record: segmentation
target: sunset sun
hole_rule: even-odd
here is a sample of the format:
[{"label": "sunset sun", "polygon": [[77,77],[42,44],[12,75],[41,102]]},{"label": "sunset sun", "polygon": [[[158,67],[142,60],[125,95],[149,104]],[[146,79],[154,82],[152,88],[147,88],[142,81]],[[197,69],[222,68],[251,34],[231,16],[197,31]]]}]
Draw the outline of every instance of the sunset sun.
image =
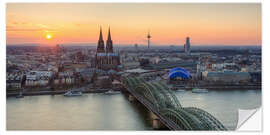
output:
[{"label": "sunset sun", "polygon": [[48,40],[52,39],[52,35],[50,34],[46,34],[46,39],[48,39]]}]

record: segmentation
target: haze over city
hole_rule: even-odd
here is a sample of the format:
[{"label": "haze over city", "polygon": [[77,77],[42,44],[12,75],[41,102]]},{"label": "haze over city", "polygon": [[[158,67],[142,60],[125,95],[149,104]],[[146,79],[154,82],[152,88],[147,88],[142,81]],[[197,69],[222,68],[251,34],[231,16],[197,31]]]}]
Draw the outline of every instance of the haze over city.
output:
[{"label": "haze over city", "polygon": [[146,34],[150,31],[152,38],[152,44],[156,46],[161,45],[183,45],[187,36],[191,37],[192,45],[261,45],[261,4],[179,4],[158,4],[136,3],[129,4],[127,3],[103,3],[63,4],[57,3],[43,4],[35,3],[13,4],[7,4],[7,24],[6,28],[7,34],[7,44],[25,44],[29,43],[44,44],[62,44],[91,43],[96,44],[98,37],[100,27],[102,27],[105,36],[109,26],[114,40],[114,44],[119,45],[135,44],[136,43],[146,45],[147,43]]}]

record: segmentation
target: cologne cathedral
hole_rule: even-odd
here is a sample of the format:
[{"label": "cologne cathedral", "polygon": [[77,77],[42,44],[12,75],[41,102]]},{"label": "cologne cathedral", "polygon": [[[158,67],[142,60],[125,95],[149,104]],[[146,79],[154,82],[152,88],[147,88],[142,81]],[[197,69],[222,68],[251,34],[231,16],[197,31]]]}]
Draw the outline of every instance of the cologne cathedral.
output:
[{"label": "cologne cathedral", "polygon": [[113,48],[113,43],[111,39],[110,28],[109,28],[107,41],[106,42],[106,47],[105,47],[103,39],[101,27],[100,29],[100,33],[97,47],[96,60],[96,68],[105,70],[109,70],[112,69],[117,70],[118,65],[120,65],[120,58],[118,53],[114,53]]}]

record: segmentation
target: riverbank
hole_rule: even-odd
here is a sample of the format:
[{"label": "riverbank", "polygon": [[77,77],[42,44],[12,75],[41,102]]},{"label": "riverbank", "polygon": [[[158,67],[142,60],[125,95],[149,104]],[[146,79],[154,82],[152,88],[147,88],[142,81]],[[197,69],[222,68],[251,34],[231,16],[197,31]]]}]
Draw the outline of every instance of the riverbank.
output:
[{"label": "riverbank", "polygon": [[[217,90],[221,91],[225,90],[261,90],[261,85],[210,85],[206,86],[199,86],[195,88],[198,88],[212,90]],[[37,90],[29,89],[24,89],[22,93],[22,96],[29,96],[46,95],[60,95],[65,93],[71,89],[52,90],[49,88],[43,88],[41,89],[35,89]],[[83,89],[82,92],[83,93],[104,93],[108,91],[110,89],[104,89],[96,88],[85,86],[81,87],[77,89]],[[6,97],[15,97],[19,95],[22,90],[15,90],[11,91],[7,91]],[[191,90],[196,87],[189,86],[185,86],[184,85],[180,86],[174,87],[175,90],[180,89]],[[116,89],[114,90],[118,90],[120,89]]]},{"label": "riverbank", "polygon": [[[195,88],[199,88],[211,90],[261,90],[261,86],[200,86]],[[185,87],[185,89],[190,90],[195,87]]]},{"label": "riverbank", "polygon": [[174,90],[180,89],[191,90],[194,88],[198,88],[212,90],[261,90],[262,88],[262,86],[260,85],[201,85],[193,86],[181,84],[182,85],[173,85],[172,88]]},{"label": "riverbank", "polygon": [[[46,95],[61,95],[67,92],[68,91],[70,90],[56,90],[54,91],[26,91],[21,94],[24,96],[31,96]],[[83,90],[82,93],[104,93],[108,91],[110,89],[90,89],[86,90]],[[18,92],[7,92],[7,95],[5,96],[10,97],[15,97],[20,94],[20,91],[16,91]]]}]

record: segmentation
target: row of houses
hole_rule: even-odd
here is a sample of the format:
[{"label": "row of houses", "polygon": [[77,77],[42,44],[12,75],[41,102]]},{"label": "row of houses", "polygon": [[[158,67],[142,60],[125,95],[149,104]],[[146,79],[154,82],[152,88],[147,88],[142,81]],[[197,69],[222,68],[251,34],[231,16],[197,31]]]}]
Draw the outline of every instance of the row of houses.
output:
[{"label": "row of houses", "polygon": [[38,87],[53,86],[57,86],[72,85],[77,83],[86,82],[86,83],[91,82],[91,80],[95,72],[95,70],[87,69],[76,72],[71,70],[69,71],[58,72],[48,71],[30,71],[25,73],[17,71],[15,72],[8,72],[6,78],[6,82],[8,90],[9,89],[19,89],[23,87]]},{"label": "row of houses", "polygon": [[75,81],[74,74],[75,73],[71,71],[69,72],[59,72],[54,78],[53,84],[57,85],[66,84],[73,84]]},{"label": "row of houses", "polygon": [[245,83],[252,82],[257,82],[261,81],[261,72],[235,72],[231,71],[217,72],[213,72],[203,71],[202,74],[203,80],[207,80],[211,82],[221,82],[234,83],[247,82]]},{"label": "row of houses", "polygon": [[52,78],[54,73],[51,71],[29,71],[31,72],[27,72],[26,75],[25,86],[28,87],[43,86],[47,86],[50,82]]},{"label": "row of houses", "polygon": [[6,78],[6,87],[10,89],[18,89],[22,87],[22,81],[25,79],[22,72],[16,71],[11,72],[7,73]]}]

